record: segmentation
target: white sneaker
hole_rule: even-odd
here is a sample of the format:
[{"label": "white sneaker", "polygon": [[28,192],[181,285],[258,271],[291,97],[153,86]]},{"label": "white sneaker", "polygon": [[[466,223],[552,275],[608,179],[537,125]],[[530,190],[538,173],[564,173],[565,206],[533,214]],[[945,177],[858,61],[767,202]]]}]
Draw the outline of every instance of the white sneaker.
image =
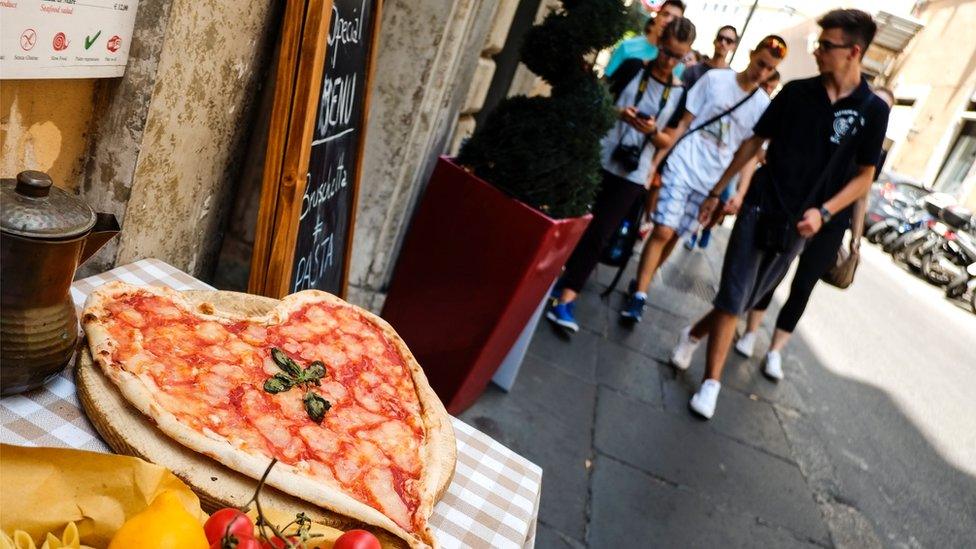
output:
[{"label": "white sneaker", "polygon": [[735,349],[738,353],[747,358],[751,358],[753,356],[756,339],[756,332],[747,332],[736,342]]},{"label": "white sneaker", "polygon": [[681,370],[687,370],[691,363],[694,352],[698,346],[700,341],[691,337],[690,333],[691,327],[689,326],[682,330],[678,343],[673,350],[670,359],[671,364]]},{"label": "white sneaker", "polygon": [[784,377],[782,366],[782,358],[780,352],[771,350],[767,353],[764,366],[763,373],[768,377],[776,381],[782,380]]},{"label": "white sneaker", "polygon": [[711,379],[707,379],[702,384],[698,391],[691,399],[689,404],[691,409],[696,413],[706,419],[710,419],[713,416],[721,386],[721,382]]}]

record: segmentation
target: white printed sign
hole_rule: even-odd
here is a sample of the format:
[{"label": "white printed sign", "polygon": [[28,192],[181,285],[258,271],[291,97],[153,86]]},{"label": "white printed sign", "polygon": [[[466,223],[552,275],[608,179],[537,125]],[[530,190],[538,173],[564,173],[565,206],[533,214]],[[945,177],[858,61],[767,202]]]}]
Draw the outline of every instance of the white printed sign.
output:
[{"label": "white printed sign", "polygon": [[0,0],[0,79],[75,78],[119,77],[123,75],[129,52],[138,0]]}]

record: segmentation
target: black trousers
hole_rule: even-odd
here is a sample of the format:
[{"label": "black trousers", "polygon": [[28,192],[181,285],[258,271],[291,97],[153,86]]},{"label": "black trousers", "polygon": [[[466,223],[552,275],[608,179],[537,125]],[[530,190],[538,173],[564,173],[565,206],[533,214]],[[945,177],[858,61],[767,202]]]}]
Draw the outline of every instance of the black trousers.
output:
[{"label": "black trousers", "polygon": [[602,252],[637,200],[643,198],[645,191],[645,187],[605,171],[602,184],[592,209],[592,219],[568,261],[558,287],[567,288],[579,293],[599,261]]},{"label": "black trousers", "polygon": [[[842,243],[847,227],[845,223],[829,224],[809,241],[801,255],[791,285],[789,297],[778,314],[776,328],[790,333],[794,331],[800,318],[804,312],[813,290],[819,280],[835,262],[837,253]],[[754,309],[765,311],[771,302],[775,288],[772,288],[760,301]]]}]

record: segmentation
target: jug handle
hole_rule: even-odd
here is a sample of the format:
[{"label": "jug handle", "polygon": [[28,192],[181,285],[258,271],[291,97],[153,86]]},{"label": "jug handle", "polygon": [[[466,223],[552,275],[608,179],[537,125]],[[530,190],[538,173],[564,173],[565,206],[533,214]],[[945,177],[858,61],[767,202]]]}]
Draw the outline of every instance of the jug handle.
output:
[{"label": "jug handle", "polygon": [[113,214],[105,213],[96,213],[96,223],[86,239],[82,252],[79,264],[84,263],[97,251],[113,237],[121,231],[120,226],[116,218]]}]

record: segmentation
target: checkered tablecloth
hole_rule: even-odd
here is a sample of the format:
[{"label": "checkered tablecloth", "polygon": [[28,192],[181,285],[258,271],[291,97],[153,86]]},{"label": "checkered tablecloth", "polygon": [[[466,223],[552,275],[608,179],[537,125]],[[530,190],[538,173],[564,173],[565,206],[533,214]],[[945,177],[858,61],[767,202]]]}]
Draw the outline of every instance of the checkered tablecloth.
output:
[{"label": "checkered tablecloth", "polygon": [[[534,544],[542,475],[541,468],[455,417],[453,423],[457,440],[458,456],[456,474],[446,494],[436,507],[430,520],[438,539],[445,548],[532,548]],[[41,388],[27,393],[0,399],[0,442],[19,445],[66,447],[104,452],[112,451],[99,437],[81,409],[73,379],[73,369],[70,365],[62,374]],[[109,281],[120,280],[133,284],[165,286],[179,290],[214,288],[158,260],[147,259],[75,282],[72,287],[72,296],[79,312],[88,294],[95,288]]]}]

